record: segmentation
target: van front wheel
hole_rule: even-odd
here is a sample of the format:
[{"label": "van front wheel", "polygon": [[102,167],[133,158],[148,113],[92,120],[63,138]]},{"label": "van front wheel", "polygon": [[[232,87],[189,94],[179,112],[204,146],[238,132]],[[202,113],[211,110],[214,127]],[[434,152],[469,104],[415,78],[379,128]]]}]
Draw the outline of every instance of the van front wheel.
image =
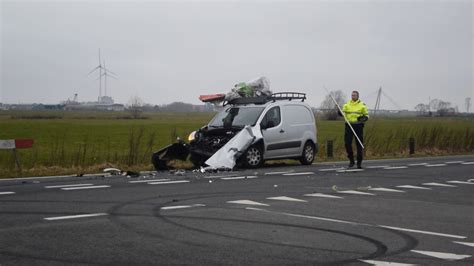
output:
[{"label": "van front wheel", "polygon": [[250,147],[249,147],[245,154],[244,153],[243,159],[244,165],[249,168],[256,168],[260,167],[263,163],[263,153],[261,147],[258,145],[254,145]]},{"label": "van front wheel", "polygon": [[303,149],[302,156],[300,159],[301,164],[305,165],[309,165],[313,163],[315,156],[315,148],[314,144],[310,141],[307,141],[304,146]]}]

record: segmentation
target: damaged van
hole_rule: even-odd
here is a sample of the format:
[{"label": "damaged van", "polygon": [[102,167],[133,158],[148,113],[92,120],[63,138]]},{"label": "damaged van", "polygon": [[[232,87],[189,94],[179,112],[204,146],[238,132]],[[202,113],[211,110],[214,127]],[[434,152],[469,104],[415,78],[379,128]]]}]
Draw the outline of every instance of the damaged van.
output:
[{"label": "damaged van", "polygon": [[304,93],[285,92],[281,93],[275,93],[270,96],[240,98],[224,103],[223,109],[204,127],[191,133],[188,138],[189,143],[176,143],[154,154],[153,162],[156,168],[165,166],[163,161],[177,157],[183,158],[188,157],[195,167],[205,166],[233,168],[236,164],[249,168],[256,168],[262,165],[265,160],[280,159],[298,159],[304,166],[312,163],[318,150],[317,133],[315,119],[311,107],[303,101],[307,98]]}]

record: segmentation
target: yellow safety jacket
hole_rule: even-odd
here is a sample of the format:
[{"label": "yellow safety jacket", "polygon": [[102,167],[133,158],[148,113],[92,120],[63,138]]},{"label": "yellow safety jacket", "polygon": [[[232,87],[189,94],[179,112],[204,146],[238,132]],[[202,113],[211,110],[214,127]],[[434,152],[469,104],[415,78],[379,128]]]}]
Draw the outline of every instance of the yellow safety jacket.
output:
[{"label": "yellow safety jacket", "polygon": [[355,101],[349,100],[343,107],[343,111],[346,118],[349,122],[349,123],[354,124],[362,123],[362,121],[358,121],[358,118],[362,116],[367,116],[368,118],[368,111],[366,106],[363,102],[359,100]]}]

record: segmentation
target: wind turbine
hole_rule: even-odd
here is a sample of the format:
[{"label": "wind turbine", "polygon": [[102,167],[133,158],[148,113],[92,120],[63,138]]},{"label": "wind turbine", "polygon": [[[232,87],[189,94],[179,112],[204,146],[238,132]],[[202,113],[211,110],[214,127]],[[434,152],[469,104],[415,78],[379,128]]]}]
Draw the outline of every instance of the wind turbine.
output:
[{"label": "wind turbine", "polygon": [[103,69],[104,69],[104,73],[101,75],[105,77],[105,96],[107,96],[107,77],[110,77],[117,80],[118,78],[113,75],[117,75],[115,73],[111,71],[106,68],[105,59],[103,63],[104,64]]}]

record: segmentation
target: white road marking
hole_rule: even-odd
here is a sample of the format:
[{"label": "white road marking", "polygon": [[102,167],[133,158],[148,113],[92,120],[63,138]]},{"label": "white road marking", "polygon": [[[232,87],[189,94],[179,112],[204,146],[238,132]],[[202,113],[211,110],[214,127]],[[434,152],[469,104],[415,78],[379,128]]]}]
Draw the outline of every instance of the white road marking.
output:
[{"label": "white road marking", "polygon": [[151,179],[149,180],[142,180],[130,181],[127,183],[144,183],[155,182],[164,181],[168,181],[171,179]]},{"label": "white road marking", "polygon": [[338,170],[337,172],[341,173],[348,172],[357,172],[364,171],[364,169],[347,169],[343,170]]},{"label": "white road marking", "polygon": [[365,168],[373,169],[382,168],[391,167],[387,165],[383,165],[381,166],[368,166]]},{"label": "white road marking", "polygon": [[6,195],[15,194],[15,192],[11,192],[7,191],[5,192],[0,192],[0,195]]},{"label": "white road marking", "polygon": [[244,179],[248,179],[259,178],[256,176],[238,176],[236,177],[230,177],[220,178],[223,180],[233,180]]},{"label": "white road marking", "polygon": [[474,164],[474,162],[465,162],[460,164],[466,165],[470,165]]},{"label": "white road marking", "polygon": [[345,191],[337,191],[337,193],[347,194],[362,195],[366,195],[375,196],[375,194],[371,193],[364,192],[353,190],[347,190]]},{"label": "white road marking", "polygon": [[376,188],[369,188],[370,191],[377,191],[388,192],[392,192],[405,193],[405,191],[393,189],[386,188],[380,187]]},{"label": "white road marking", "polygon": [[49,221],[58,220],[69,219],[82,218],[93,217],[109,215],[106,213],[93,213],[95,214],[90,214],[74,215],[68,216],[52,217],[44,218],[44,219]]},{"label": "white road marking", "polygon": [[235,177],[235,175],[223,175],[219,176],[204,176],[204,178],[211,179],[221,178],[230,177]]},{"label": "white road marking", "polygon": [[301,172],[299,173],[292,173],[282,174],[285,176],[290,176],[305,175],[310,175],[315,173],[313,172]]},{"label": "white road marking", "polygon": [[147,183],[150,185],[154,185],[171,184],[188,183],[191,181],[187,180],[178,180],[176,181],[167,181],[159,182],[155,182]]},{"label": "white road marking", "polygon": [[406,166],[395,166],[393,167],[389,167],[383,168],[386,170],[402,169],[404,169],[409,168]]},{"label": "white road marking", "polygon": [[165,210],[182,209],[186,208],[199,207],[203,207],[206,205],[202,204],[195,204],[191,205],[187,205],[173,206],[162,207],[159,209]]},{"label": "white road marking", "polygon": [[427,163],[411,163],[413,164],[408,164],[408,166],[421,166],[429,164]]},{"label": "white road marking", "polygon": [[427,164],[429,165],[425,165],[425,167],[437,167],[446,166],[446,164]]},{"label": "white road marking", "polygon": [[319,220],[333,222],[349,224],[359,224],[357,223],[347,221],[334,219],[321,217],[311,216],[295,214],[288,213],[282,212],[269,211],[267,210],[255,208],[251,208],[247,207],[246,209],[248,210],[252,210],[266,212],[271,213],[284,215],[294,217],[305,218]]},{"label": "white road marking", "polygon": [[332,198],[343,199],[343,197],[331,195],[320,193],[314,193],[310,194],[304,194],[304,196],[313,197],[317,197]]},{"label": "white road marking", "polygon": [[447,181],[447,183],[461,184],[465,184],[474,185],[474,182],[460,181],[452,180],[454,181]]},{"label": "white road marking", "polygon": [[298,198],[293,198],[285,196],[280,196],[276,197],[269,197],[266,199],[273,200],[285,201],[298,202],[307,202],[306,200],[296,199]]},{"label": "white road marking", "polygon": [[261,203],[249,200],[238,200],[234,201],[227,201],[227,203],[236,204],[250,205],[259,206],[270,206],[267,204]]},{"label": "white road marking", "polygon": [[430,188],[418,186],[408,185],[399,185],[401,186],[397,186],[395,187],[402,188],[415,189],[430,190],[432,189]]},{"label": "white road marking", "polygon": [[339,168],[330,168],[317,170],[321,172],[328,171],[333,171],[342,170],[346,168],[341,167]]},{"label": "white road marking", "polygon": [[266,175],[271,175],[286,174],[294,172],[292,171],[285,171],[281,172],[270,172],[263,174]]},{"label": "white road marking", "polygon": [[421,254],[428,256],[434,257],[447,260],[460,260],[471,257],[471,255],[464,255],[449,253],[437,252],[429,251],[411,250],[411,252],[413,252]]},{"label": "white road marking", "polygon": [[377,225],[380,227],[394,230],[410,232],[431,235],[446,237],[461,239],[465,239],[467,237],[463,236],[455,235],[440,233],[435,232],[418,230],[405,228],[394,227],[382,225]]},{"label": "white road marking", "polygon": [[432,183],[423,183],[422,185],[432,186],[447,187],[455,187],[457,186],[446,184],[438,183],[434,182],[430,182]]},{"label": "white road marking", "polygon": [[47,186],[43,187],[47,189],[54,188],[58,188],[75,187],[80,187],[89,186],[93,186],[93,184],[73,184],[69,185],[63,185]]},{"label": "white road marking", "polygon": [[407,264],[403,263],[389,262],[385,261],[367,260],[359,260],[359,261],[363,262],[377,266],[413,266],[417,264]]},{"label": "white road marking", "polygon": [[455,243],[468,246],[470,247],[474,247],[474,243],[467,242],[463,242],[453,241],[453,243]]},{"label": "white road marking", "polygon": [[447,162],[444,163],[448,164],[455,164],[464,163],[464,161],[451,161]]},{"label": "white road marking", "polygon": [[107,188],[111,187],[108,185],[100,185],[98,186],[92,186],[76,187],[69,187],[61,188],[61,190],[75,190],[90,189]]}]

